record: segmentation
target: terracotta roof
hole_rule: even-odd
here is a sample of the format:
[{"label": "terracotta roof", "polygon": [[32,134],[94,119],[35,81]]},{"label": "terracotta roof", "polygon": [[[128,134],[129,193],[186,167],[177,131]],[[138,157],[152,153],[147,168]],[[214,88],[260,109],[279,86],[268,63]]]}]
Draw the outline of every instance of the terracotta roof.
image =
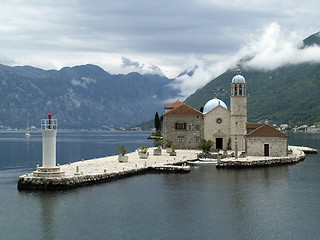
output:
[{"label": "terracotta roof", "polygon": [[180,106],[184,104],[185,103],[180,102],[182,101],[177,100],[176,102],[172,103],[165,107],[163,108],[168,109],[172,109]]},{"label": "terracotta roof", "polygon": [[288,137],[288,135],[279,130],[268,124],[262,124],[261,126],[250,132],[245,135],[245,136],[254,137]]},{"label": "terracotta roof", "polygon": [[167,112],[163,113],[163,115],[182,114],[194,114],[201,115],[203,114],[199,111],[185,104],[183,104]]},{"label": "terracotta roof", "polygon": [[249,123],[247,122],[246,124],[246,128],[249,129],[255,129],[263,125],[263,123]]}]

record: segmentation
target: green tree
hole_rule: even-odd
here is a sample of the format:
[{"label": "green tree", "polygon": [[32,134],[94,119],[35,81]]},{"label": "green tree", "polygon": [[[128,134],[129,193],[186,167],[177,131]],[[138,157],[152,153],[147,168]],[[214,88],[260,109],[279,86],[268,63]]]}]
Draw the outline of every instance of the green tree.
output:
[{"label": "green tree", "polygon": [[199,148],[200,149],[204,152],[208,152],[211,148],[213,145],[213,144],[212,140],[200,139]]},{"label": "green tree", "polygon": [[157,131],[161,129],[161,124],[160,119],[158,113],[159,112],[156,112],[154,120],[154,123],[156,130]]}]

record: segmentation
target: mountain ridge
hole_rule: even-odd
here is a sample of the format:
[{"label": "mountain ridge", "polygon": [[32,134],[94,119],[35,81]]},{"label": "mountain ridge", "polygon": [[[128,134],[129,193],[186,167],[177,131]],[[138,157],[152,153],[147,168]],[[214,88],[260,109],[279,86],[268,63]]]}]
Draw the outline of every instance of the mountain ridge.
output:
[{"label": "mountain ridge", "polygon": [[[292,126],[300,124],[311,124],[320,123],[320,91],[318,86],[320,81],[320,63],[312,63],[289,64],[272,70],[266,71],[245,68],[245,63],[251,59],[242,59],[238,64],[242,71],[242,75],[246,78],[248,121],[254,122],[267,120],[279,124],[284,123],[288,123]],[[203,107],[206,102],[216,96],[222,100],[230,106],[230,93],[232,77],[237,74],[236,69],[230,70],[213,79],[203,87],[199,89],[185,100],[185,103],[197,109]],[[320,31],[311,35],[302,41],[303,45],[302,48],[313,46],[320,46]]]},{"label": "mountain ridge", "polygon": [[124,127],[148,120],[154,116],[155,112],[162,109],[163,101],[176,96],[179,93],[168,85],[174,80],[158,75],[142,75],[138,73],[121,74],[113,75],[107,72],[100,67],[92,64],[69,67],[65,67],[59,70],[44,70],[27,66],[11,67],[0,64],[0,92],[1,96],[0,111],[0,124],[5,127],[9,126],[13,128],[22,128],[26,123],[27,114],[30,113],[29,121],[30,125],[39,126],[41,118],[45,118],[50,111],[53,117],[58,119],[61,128],[83,128]]}]

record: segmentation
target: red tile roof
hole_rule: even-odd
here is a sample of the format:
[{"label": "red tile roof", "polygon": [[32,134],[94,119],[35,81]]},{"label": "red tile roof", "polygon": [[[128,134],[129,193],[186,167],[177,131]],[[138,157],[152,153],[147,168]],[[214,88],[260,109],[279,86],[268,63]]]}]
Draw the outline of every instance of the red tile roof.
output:
[{"label": "red tile roof", "polygon": [[183,103],[181,103],[183,104],[171,110],[164,113],[162,114],[164,115],[181,114],[194,114],[201,115],[203,114],[199,111]]},{"label": "red tile roof", "polygon": [[263,125],[263,123],[249,123],[247,122],[246,124],[246,128],[249,129],[255,129]]},{"label": "red tile roof", "polygon": [[261,126],[250,132],[245,135],[245,136],[252,137],[288,137],[288,135],[279,130],[268,124],[262,124]]},{"label": "red tile roof", "polygon": [[180,106],[184,104],[185,103],[180,102],[182,101],[177,100],[176,102],[172,103],[165,107],[163,108],[168,109],[172,109]]}]

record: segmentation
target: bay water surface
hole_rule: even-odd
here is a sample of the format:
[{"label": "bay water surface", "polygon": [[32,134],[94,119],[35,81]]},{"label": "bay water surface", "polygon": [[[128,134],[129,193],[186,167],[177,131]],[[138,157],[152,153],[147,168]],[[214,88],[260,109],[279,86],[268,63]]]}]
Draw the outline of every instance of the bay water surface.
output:
[{"label": "bay water surface", "polygon": [[[294,165],[248,169],[217,169],[213,166],[193,167],[189,174],[148,174],[130,177],[102,184],[88,186],[71,190],[42,192],[38,191],[18,191],[17,186],[18,177],[35,170],[37,163],[41,166],[42,150],[41,133],[32,133],[31,138],[27,140],[22,132],[0,132],[0,239],[151,239],[320,239],[320,155],[308,155],[304,161]],[[117,154],[116,148],[123,144],[132,152],[143,144],[152,146],[152,140],[147,140],[148,132],[65,132],[59,131],[57,137],[57,163],[64,164],[85,159]],[[319,149],[320,143],[320,134],[290,134],[289,144],[307,146]]]}]

